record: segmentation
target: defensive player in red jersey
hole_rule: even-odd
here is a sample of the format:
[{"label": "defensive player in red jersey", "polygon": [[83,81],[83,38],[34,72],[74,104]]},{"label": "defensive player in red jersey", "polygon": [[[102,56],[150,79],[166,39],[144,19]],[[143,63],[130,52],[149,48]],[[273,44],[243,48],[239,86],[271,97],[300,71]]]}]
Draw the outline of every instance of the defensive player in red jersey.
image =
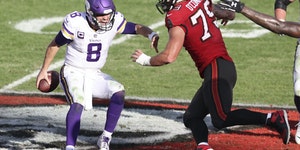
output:
[{"label": "defensive player in red jersey", "polygon": [[[216,128],[220,129],[231,126],[238,125],[265,125],[277,130],[280,134],[285,144],[289,143],[290,133],[286,110],[281,110],[271,113],[263,113],[251,111],[247,109],[238,109],[232,110],[233,92],[237,77],[235,65],[228,53],[219,28],[216,22],[216,17],[222,19],[231,15],[226,16],[227,12],[219,13],[219,7],[212,7],[214,6],[211,0],[160,0],[156,5],[162,14],[166,12],[165,25],[168,29],[169,39],[163,51],[152,57],[148,56],[138,49],[131,56],[133,61],[145,66],[160,66],[171,63],[175,61],[182,47],[186,49],[195,63],[196,66],[203,81],[201,86],[194,96],[189,106],[184,114],[183,119],[185,126],[191,130],[197,145],[197,150],[212,150],[208,143],[208,127],[203,119],[209,114],[211,115],[212,123]],[[222,15],[224,16],[215,16],[215,14]]]}]

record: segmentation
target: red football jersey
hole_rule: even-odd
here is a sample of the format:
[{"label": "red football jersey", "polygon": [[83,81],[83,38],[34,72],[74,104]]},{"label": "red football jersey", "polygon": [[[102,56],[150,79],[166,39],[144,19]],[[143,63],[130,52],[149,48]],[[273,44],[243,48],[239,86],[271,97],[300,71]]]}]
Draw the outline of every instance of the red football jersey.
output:
[{"label": "red football jersey", "polygon": [[202,73],[205,68],[211,63],[211,61],[219,57],[221,57],[227,60],[232,61],[232,60],[227,51],[222,37],[221,32],[217,24],[216,19],[212,11],[212,0],[191,0],[189,1],[184,1],[177,4],[172,10],[167,13],[165,20],[165,26],[169,29],[175,26],[180,26],[185,32],[185,37],[184,46],[191,56],[202,77]]}]

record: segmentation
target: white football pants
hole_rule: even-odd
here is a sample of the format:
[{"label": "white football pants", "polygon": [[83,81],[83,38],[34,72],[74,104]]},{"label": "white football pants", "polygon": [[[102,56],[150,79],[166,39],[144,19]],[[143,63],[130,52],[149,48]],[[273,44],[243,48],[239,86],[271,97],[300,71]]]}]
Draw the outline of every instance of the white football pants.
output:
[{"label": "white football pants", "polygon": [[294,70],[293,74],[294,82],[294,93],[296,96],[300,96],[300,41],[298,41],[297,44],[295,53],[294,64]]},{"label": "white football pants", "polygon": [[84,106],[85,109],[87,110],[92,108],[92,101],[93,97],[98,98],[106,99],[110,99],[113,94],[117,92],[122,91],[124,90],[124,86],[115,80],[109,75],[102,72],[98,69],[81,69],[66,65],[65,65],[62,72],[64,77],[61,82],[63,87],[62,87],[65,91],[66,97],[69,103],[79,103]]}]

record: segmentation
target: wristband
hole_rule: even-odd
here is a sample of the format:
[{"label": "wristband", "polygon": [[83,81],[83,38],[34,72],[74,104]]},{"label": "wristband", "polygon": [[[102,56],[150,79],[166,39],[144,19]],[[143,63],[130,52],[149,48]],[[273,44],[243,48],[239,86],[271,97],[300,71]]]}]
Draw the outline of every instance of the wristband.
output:
[{"label": "wristband", "polygon": [[157,36],[157,33],[153,31],[151,34],[148,34],[148,38],[151,42],[152,40],[152,39],[156,34]]},{"label": "wristband", "polygon": [[137,60],[135,61],[141,65],[146,66],[150,66],[151,65],[150,62],[151,57],[147,55],[145,55],[144,53],[140,55],[138,59],[135,59]]}]

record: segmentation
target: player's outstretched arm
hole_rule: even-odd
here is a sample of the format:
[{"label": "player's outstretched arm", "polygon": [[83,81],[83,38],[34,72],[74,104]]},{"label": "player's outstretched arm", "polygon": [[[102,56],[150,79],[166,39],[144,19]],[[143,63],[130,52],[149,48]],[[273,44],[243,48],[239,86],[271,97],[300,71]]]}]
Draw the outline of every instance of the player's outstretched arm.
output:
[{"label": "player's outstretched arm", "polygon": [[282,34],[297,38],[300,38],[300,24],[296,22],[288,22],[290,21],[284,22],[280,21],[274,17],[257,11],[248,7],[243,3],[237,0],[221,0],[219,4],[220,4],[221,8],[224,9],[233,11],[238,12],[242,14],[246,17],[251,20],[255,23],[273,32],[278,34]]},{"label": "player's outstretched arm", "polygon": [[135,50],[133,54],[131,56],[132,61],[144,66],[160,66],[168,64],[174,62],[177,58],[183,45],[185,34],[183,30],[179,26],[175,26],[169,30],[169,40],[164,50],[156,55],[151,57],[143,53],[143,51],[139,49]]},{"label": "player's outstretched arm", "polygon": [[250,8],[245,6],[241,12],[241,14],[242,14],[257,24],[273,32],[278,34],[282,34],[297,38],[300,38],[300,24],[296,22],[290,22],[288,21],[284,22],[280,21],[274,17],[269,15],[258,12]]}]

